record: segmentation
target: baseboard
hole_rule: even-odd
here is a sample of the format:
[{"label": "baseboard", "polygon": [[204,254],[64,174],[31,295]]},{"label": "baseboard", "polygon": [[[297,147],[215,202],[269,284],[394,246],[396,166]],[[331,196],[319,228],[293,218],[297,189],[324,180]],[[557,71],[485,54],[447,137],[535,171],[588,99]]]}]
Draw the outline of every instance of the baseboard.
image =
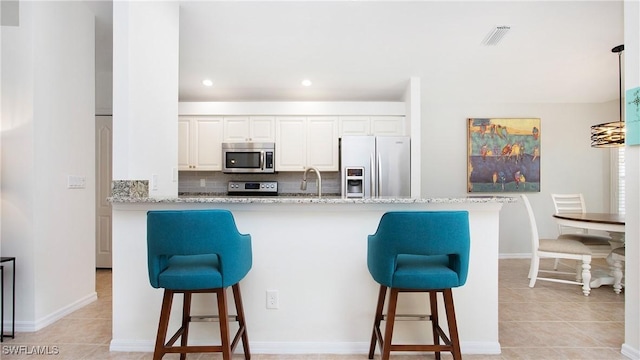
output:
[{"label": "baseboard", "polygon": [[[34,332],[42,329],[61,319],[67,315],[97,300],[97,293],[94,292],[46,316],[35,321],[16,321],[15,326],[15,332]],[[5,313],[4,333],[11,332],[11,314]]]},{"label": "baseboard", "polygon": [[501,354],[501,347],[499,342],[490,342],[488,341],[480,342],[462,341],[460,345],[462,354],[471,354],[494,355]]},{"label": "baseboard", "polygon": [[135,340],[115,339],[111,339],[109,350],[113,352],[153,352],[155,345],[155,340]]},{"label": "baseboard", "polygon": [[500,253],[499,255],[499,259],[530,259],[532,255],[531,253]]},{"label": "baseboard", "polygon": [[[251,353],[256,354],[335,354],[350,355],[367,354],[369,349],[369,342],[254,342],[250,341]],[[148,340],[144,341],[134,340],[115,339],[110,342],[110,351],[119,352],[152,352],[154,348],[154,340]],[[464,354],[473,354],[492,355],[501,353],[500,344],[497,342],[461,342],[461,352]],[[242,353],[242,347],[238,346],[236,353]],[[204,345],[206,344],[194,343],[194,345]]]},{"label": "baseboard", "polygon": [[640,351],[637,349],[633,348],[625,343],[625,344],[622,345],[621,349],[621,353],[628,358],[634,360],[640,360]]}]

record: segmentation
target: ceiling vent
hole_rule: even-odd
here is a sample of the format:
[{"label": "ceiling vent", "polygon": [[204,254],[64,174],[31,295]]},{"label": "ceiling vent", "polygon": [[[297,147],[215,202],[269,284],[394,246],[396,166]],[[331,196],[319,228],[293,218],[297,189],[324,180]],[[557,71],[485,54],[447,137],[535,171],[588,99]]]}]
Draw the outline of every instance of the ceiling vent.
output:
[{"label": "ceiling vent", "polygon": [[504,36],[510,29],[510,26],[498,26],[494,28],[493,28],[485,38],[482,42],[483,45],[489,46],[493,46],[498,44]]}]

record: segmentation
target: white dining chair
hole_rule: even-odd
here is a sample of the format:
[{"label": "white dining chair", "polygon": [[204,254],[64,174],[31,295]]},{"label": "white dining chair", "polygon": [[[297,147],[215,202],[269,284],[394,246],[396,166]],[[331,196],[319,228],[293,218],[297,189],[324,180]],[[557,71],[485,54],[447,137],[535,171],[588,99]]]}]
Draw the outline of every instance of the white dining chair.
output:
[{"label": "white dining chair", "polygon": [[616,294],[620,294],[622,289],[624,285],[622,281],[623,277],[623,270],[622,263],[625,262],[625,247],[620,247],[615,249],[611,253],[611,258],[613,262],[613,274],[614,280],[613,289]]},{"label": "white dining chair", "polygon": [[[571,284],[582,285],[583,294],[587,297],[590,293],[591,267],[591,250],[584,244],[576,240],[568,239],[540,239],[538,233],[537,226],[533,211],[529,201],[526,195],[521,194],[521,199],[525,206],[529,220],[530,230],[530,239],[532,247],[532,254],[529,273],[529,287],[534,287],[537,280]],[[555,270],[544,270],[540,269],[540,260],[544,258],[575,260],[579,262],[581,271],[573,272],[566,272]],[[544,277],[539,275],[542,273],[551,273],[557,276],[564,276],[573,275],[576,280],[570,280],[558,277]]]},{"label": "white dining chair", "polygon": [[[593,258],[606,258],[612,250],[610,243],[611,238],[603,235],[590,234],[587,229],[570,227],[558,225],[559,233],[558,238],[565,239],[570,239],[578,241],[586,245],[591,249]],[[575,194],[551,194],[555,209],[555,214],[572,213],[586,213],[586,208],[584,198],[580,192]],[[557,261],[556,266],[557,269]]]}]

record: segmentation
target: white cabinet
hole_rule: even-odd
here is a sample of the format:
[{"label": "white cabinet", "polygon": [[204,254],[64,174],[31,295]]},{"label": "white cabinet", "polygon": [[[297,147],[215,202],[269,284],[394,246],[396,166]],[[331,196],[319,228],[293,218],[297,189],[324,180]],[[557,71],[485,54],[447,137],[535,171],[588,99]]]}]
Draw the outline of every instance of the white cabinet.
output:
[{"label": "white cabinet", "polygon": [[371,124],[371,131],[373,135],[380,136],[405,136],[405,125],[406,121],[404,116],[373,116],[370,118]]},{"label": "white cabinet", "polygon": [[190,143],[191,131],[190,120],[188,119],[179,118],[178,123],[178,170],[190,170],[190,166],[191,162],[190,158],[191,152],[190,148],[191,142]]},{"label": "white cabinet", "polygon": [[276,171],[302,171],[307,167],[315,166],[322,171],[338,171],[339,155],[338,137],[345,135],[401,136],[405,134],[405,116],[283,116],[279,117],[269,116],[181,116],[178,121],[178,169],[182,171],[221,171],[222,165],[221,142],[276,142],[276,154],[275,165]]},{"label": "white cabinet", "polygon": [[224,142],[275,142],[275,137],[274,130],[275,118],[271,116],[260,116],[256,117],[240,116],[235,117],[224,117]]},{"label": "white cabinet", "polygon": [[336,117],[311,117],[307,119],[307,166],[314,166],[323,171],[339,171],[339,165],[338,122]]},{"label": "white cabinet", "polygon": [[340,136],[347,135],[364,135],[387,136],[405,136],[405,116],[342,116],[340,119]]},{"label": "white cabinet", "polygon": [[186,171],[220,171],[222,168],[221,163],[222,159],[221,146],[223,138],[223,119],[220,117],[180,117],[178,121],[178,170]]},{"label": "white cabinet", "polygon": [[275,171],[302,171],[306,164],[306,117],[284,117],[277,119],[276,132],[276,156]]},{"label": "white cabinet", "polygon": [[340,118],[340,135],[371,135],[370,126],[370,121],[368,116],[348,116]]},{"label": "white cabinet", "polygon": [[276,122],[276,171],[302,171],[307,167],[315,166],[322,171],[338,171],[338,122],[336,117],[292,117],[279,117]]}]

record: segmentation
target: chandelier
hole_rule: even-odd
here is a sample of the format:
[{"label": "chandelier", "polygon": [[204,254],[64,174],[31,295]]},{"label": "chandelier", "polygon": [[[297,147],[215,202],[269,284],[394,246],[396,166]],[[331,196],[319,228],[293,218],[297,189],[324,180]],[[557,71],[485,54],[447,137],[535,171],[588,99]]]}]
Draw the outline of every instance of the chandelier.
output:
[{"label": "chandelier", "polygon": [[611,51],[618,54],[619,80],[619,121],[604,123],[591,126],[591,147],[599,148],[614,147],[620,147],[625,145],[625,124],[622,117],[622,87],[621,64],[621,56],[624,49],[624,45],[620,45],[613,48]]}]

